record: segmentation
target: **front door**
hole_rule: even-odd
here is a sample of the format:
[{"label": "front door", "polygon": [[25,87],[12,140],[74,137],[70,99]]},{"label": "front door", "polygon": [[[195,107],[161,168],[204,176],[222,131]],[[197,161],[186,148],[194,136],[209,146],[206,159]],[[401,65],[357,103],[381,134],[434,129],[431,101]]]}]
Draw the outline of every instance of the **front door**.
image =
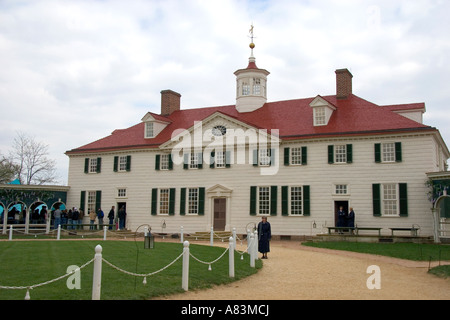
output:
[{"label": "front door", "polygon": [[223,231],[225,230],[226,218],[226,198],[215,198],[214,201],[214,219],[213,224],[214,230],[219,231]]},{"label": "front door", "polygon": [[335,222],[335,226],[337,226],[338,216],[338,212],[341,206],[343,207],[344,213],[345,211],[348,215],[349,203],[348,201],[335,201],[334,204]]}]

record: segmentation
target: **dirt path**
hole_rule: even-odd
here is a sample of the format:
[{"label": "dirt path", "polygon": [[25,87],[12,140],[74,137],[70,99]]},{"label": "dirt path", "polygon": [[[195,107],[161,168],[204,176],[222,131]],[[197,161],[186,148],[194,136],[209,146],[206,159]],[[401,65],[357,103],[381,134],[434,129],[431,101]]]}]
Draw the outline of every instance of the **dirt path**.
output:
[{"label": "dirt path", "polygon": [[[197,299],[210,300],[219,300],[254,299],[259,300],[270,299],[281,300],[304,299],[385,299],[389,300],[398,299],[412,300],[417,299],[450,299],[450,279],[442,279],[428,273],[428,262],[416,262],[373,255],[307,247],[301,246],[299,242],[273,241],[271,245],[271,251],[267,260],[263,260],[264,266],[258,273],[237,282],[208,289],[188,292],[165,297],[163,299],[193,300]],[[376,265],[380,267],[381,275],[381,289],[368,289],[366,283],[371,274],[366,273],[369,265]],[[245,248],[238,245],[239,250]]]}]

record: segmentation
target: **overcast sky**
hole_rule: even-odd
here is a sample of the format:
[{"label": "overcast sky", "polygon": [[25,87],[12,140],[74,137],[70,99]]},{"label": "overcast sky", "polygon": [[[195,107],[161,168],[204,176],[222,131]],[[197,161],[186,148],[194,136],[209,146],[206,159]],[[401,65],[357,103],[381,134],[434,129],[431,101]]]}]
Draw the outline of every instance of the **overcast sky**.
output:
[{"label": "overcast sky", "polygon": [[353,73],[353,93],[379,105],[425,102],[427,110],[423,122],[439,129],[446,142],[450,144],[450,134],[448,104],[450,100],[450,19],[450,0],[383,1],[341,0],[330,1],[270,0],[141,1],[123,0],[82,1],[0,0],[0,154],[7,154],[18,131],[24,132],[49,145],[50,157],[57,161],[60,184],[67,184],[69,158],[63,153],[108,135],[115,129],[126,128],[139,122],[148,110],[160,114],[160,90],[171,89],[181,94],[182,109],[235,104],[235,70],[246,67],[250,53],[248,31],[253,22],[256,46],[254,50],[257,66],[268,70],[268,101],[275,101],[335,94],[335,69],[347,68]]}]

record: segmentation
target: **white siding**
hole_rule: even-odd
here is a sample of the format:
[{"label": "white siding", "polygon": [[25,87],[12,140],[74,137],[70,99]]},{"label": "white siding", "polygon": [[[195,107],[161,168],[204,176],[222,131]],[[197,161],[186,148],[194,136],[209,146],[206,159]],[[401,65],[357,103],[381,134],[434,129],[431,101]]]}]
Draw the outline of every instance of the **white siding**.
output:
[{"label": "white siding", "polygon": [[[229,201],[227,228],[237,227],[237,233],[245,233],[245,228],[248,223],[261,221],[259,216],[250,216],[250,186],[278,186],[277,216],[268,216],[274,235],[311,235],[325,231],[322,226],[334,226],[334,200],[348,200],[356,214],[355,223],[361,226],[384,227],[384,233],[390,232],[387,227],[410,227],[414,224],[421,226],[420,235],[432,235],[432,227],[431,206],[427,199],[426,172],[439,171],[437,145],[432,134],[416,135],[364,137],[341,140],[320,140],[282,143],[279,150],[277,161],[279,168],[277,175],[260,175],[260,167],[255,167],[250,163],[242,165],[232,164],[230,168],[219,168],[211,169],[208,164],[203,163],[203,169],[184,170],[182,165],[174,165],[173,170],[155,170],[155,155],[164,153],[160,150],[129,151],[120,155],[131,155],[131,172],[113,172],[114,157],[121,154],[112,153],[70,156],[68,206],[79,206],[81,190],[102,190],[102,207],[106,216],[111,206],[121,202],[127,202],[127,227],[133,230],[143,223],[150,223],[154,232],[162,232],[161,225],[164,220],[167,227],[164,231],[168,233],[180,232],[180,225],[184,227],[185,232],[208,231],[213,223],[211,198],[205,193],[205,212],[203,216],[180,216],[180,189],[186,187],[203,187],[207,190],[218,184],[231,190]],[[408,217],[374,217],[372,205],[372,183],[407,183],[408,191]],[[281,185],[310,185],[311,216],[281,216]],[[176,188],[175,216],[151,216],[151,188]],[[402,162],[385,164],[374,162],[374,144],[384,142],[402,142]],[[328,164],[327,146],[331,144],[353,144],[353,164]],[[283,148],[307,146],[308,165],[298,166],[283,166]],[[101,174],[84,174],[84,161],[85,157],[102,157]],[[349,189],[349,195],[334,195],[334,184],[347,184]],[[127,199],[117,199],[117,188],[127,188]],[[317,227],[313,229],[314,221]]]}]

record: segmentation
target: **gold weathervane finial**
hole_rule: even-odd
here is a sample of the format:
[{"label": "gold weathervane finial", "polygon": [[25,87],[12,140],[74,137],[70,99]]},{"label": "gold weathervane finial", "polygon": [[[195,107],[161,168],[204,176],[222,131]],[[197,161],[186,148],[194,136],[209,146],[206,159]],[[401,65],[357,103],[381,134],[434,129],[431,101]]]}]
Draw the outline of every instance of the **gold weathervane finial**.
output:
[{"label": "gold weathervane finial", "polygon": [[253,49],[255,46],[254,41],[253,43],[254,35],[253,31],[254,27],[252,23],[251,26],[249,30],[250,38],[251,38],[251,42],[249,46],[250,47],[252,51],[252,56],[253,54]]}]

